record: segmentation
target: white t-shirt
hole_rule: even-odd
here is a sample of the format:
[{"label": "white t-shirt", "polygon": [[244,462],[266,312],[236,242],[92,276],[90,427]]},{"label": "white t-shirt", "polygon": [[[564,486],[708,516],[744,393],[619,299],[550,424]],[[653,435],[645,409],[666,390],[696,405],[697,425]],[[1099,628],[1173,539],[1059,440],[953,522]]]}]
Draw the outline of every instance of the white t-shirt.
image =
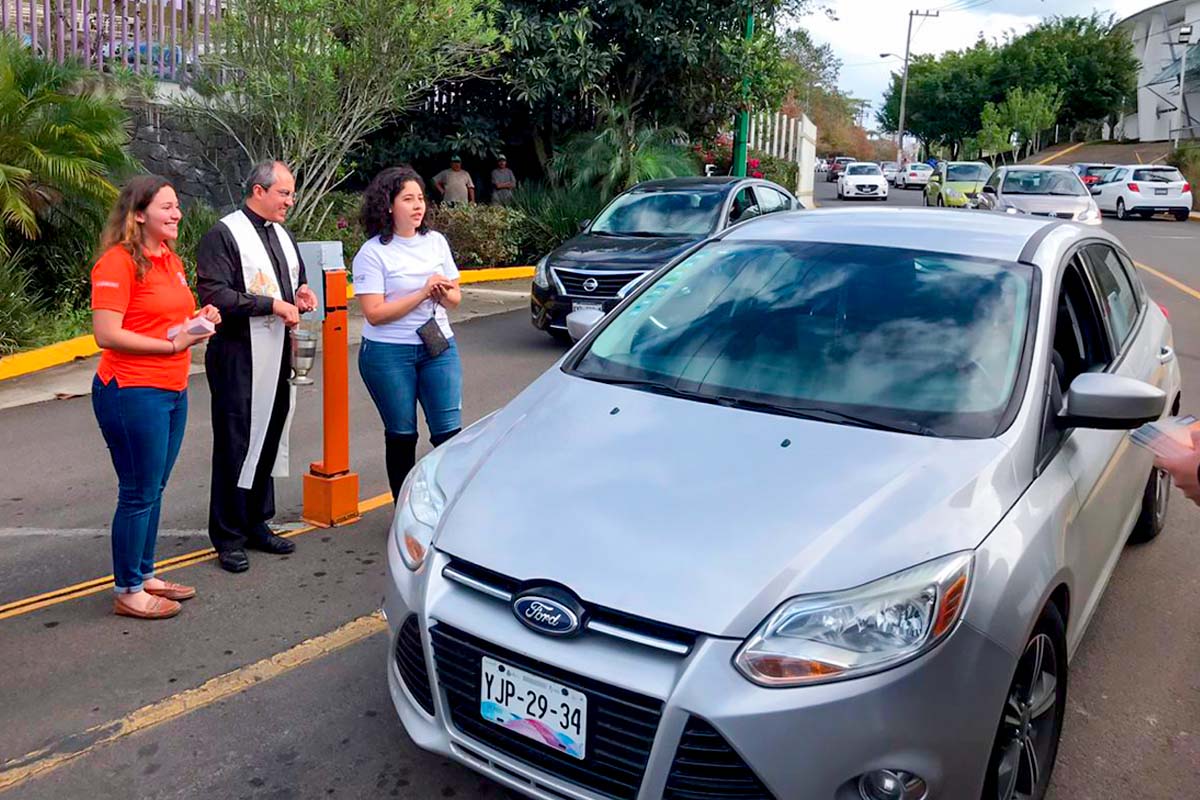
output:
[{"label": "white t-shirt", "polygon": [[[385,245],[376,236],[363,244],[353,260],[353,283],[356,294],[382,294],[388,302],[421,290],[430,276],[436,273],[453,280],[458,279],[459,272],[445,237],[437,232],[432,231],[406,239],[395,235]],[[443,333],[448,339],[453,337],[446,310],[433,300],[426,300],[406,316],[382,325],[364,324],[363,337],[378,342],[405,344],[422,344],[416,330],[435,314]]]}]

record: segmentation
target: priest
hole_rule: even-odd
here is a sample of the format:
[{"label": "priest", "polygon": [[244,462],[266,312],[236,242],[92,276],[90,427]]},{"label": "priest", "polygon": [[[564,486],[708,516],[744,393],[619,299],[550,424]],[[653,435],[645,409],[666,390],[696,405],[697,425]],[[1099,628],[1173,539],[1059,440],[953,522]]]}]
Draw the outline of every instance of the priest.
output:
[{"label": "priest", "polygon": [[213,445],[209,533],[221,567],[231,572],[244,572],[249,566],[246,548],[282,555],[294,551],[293,543],[275,534],[268,525],[275,513],[273,478],[288,476],[288,433],[294,405],[294,387],[290,386],[291,358],[290,332],[299,322],[299,314],[316,308],[316,296],[307,285],[305,272],[294,237],[282,226],[295,200],[295,180],[287,165],[272,160],[255,166],[246,182],[244,206],[224,217],[203,236],[197,251],[197,287],[201,302],[219,308],[224,323],[208,343],[205,362],[212,402]]}]

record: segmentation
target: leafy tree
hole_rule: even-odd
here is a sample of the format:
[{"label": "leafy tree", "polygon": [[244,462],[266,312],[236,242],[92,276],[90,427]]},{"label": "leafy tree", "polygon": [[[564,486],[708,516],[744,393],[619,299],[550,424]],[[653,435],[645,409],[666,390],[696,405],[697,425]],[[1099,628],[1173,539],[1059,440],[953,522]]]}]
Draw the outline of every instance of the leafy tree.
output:
[{"label": "leafy tree", "polygon": [[37,58],[11,36],[0,36],[0,255],[9,255],[17,239],[35,240],[42,236],[45,226],[68,220],[67,213],[103,214],[117,195],[112,178],[132,164],[125,150],[128,139],[127,116],[116,99],[82,69]]},{"label": "leafy tree", "polygon": [[198,85],[203,99],[189,103],[207,114],[214,124],[235,138],[250,159],[279,158],[294,166],[300,186],[294,217],[301,230],[315,221],[323,197],[347,176],[347,157],[367,136],[404,112],[415,110],[433,88],[485,72],[494,64],[499,44],[494,22],[494,0],[424,0],[420,3],[389,0],[231,0],[218,30],[221,46],[209,57],[209,74],[230,79]]},{"label": "leafy tree", "polygon": [[552,171],[555,178],[576,188],[594,186],[599,188],[603,196],[610,197],[642,181],[692,174],[694,168],[685,149],[676,142],[683,134],[677,129],[653,126],[639,119],[637,107],[605,102],[601,127],[596,133],[579,133],[553,158]]},{"label": "leafy tree", "polygon": [[1011,149],[1011,141],[1013,130],[1007,115],[995,103],[987,102],[981,114],[980,129],[977,139],[980,149],[984,152],[992,155],[994,164],[996,155]]}]

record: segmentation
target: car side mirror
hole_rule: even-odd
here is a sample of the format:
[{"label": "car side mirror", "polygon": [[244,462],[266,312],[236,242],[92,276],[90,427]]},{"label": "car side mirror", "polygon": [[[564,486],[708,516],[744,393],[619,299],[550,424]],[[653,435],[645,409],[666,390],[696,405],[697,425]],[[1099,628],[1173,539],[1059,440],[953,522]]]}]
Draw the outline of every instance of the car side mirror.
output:
[{"label": "car side mirror", "polygon": [[997,193],[996,188],[990,185],[985,185],[982,190],[984,194],[996,195]]},{"label": "car side mirror", "polygon": [[1132,430],[1161,417],[1166,405],[1166,394],[1161,390],[1145,382],[1107,373],[1084,373],[1074,378],[1068,390],[1065,412],[1058,417],[1058,427],[1063,428],[1078,428],[1108,430]]},{"label": "car side mirror", "polygon": [[590,309],[571,312],[567,315],[566,321],[568,332],[573,341],[578,341],[583,338],[603,319],[604,315],[602,311]]},{"label": "car side mirror", "polygon": [[1102,189],[1097,185],[1093,185],[1089,190],[1091,195],[1096,196],[1100,195],[1102,193]]},{"label": "car side mirror", "polygon": [[590,225],[592,221],[591,219],[585,219],[579,221],[578,226],[579,232],[585,232]]}]

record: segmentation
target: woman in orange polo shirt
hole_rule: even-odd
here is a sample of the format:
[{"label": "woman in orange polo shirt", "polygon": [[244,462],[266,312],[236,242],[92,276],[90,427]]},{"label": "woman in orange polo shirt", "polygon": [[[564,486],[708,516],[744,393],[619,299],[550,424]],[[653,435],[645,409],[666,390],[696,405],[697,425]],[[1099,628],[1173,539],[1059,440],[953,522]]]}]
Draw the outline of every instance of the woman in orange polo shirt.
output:
[{"label": "woman in orange polo shirt", "polygon": [[162,495],[182,441],[186,423],[189,347],[212,336],[212,326],[220,322],[219,312],[210,305],[195,315],[196,304],[180,259],[172,249],[182,214],[175,191],[164,178],[138,175],[124,187],[107,222],[101,241],[101,256],[92,271],[92,301],[94,336],[103,351],[92,387],[93,407],[119,480],[118,502],[112,525],[112,548],[116,596],[113,610],[120,615],[149,619],[172,617],[180,611],[180,601],[195,596],[195,589],[154,577],[155,551]]}]

